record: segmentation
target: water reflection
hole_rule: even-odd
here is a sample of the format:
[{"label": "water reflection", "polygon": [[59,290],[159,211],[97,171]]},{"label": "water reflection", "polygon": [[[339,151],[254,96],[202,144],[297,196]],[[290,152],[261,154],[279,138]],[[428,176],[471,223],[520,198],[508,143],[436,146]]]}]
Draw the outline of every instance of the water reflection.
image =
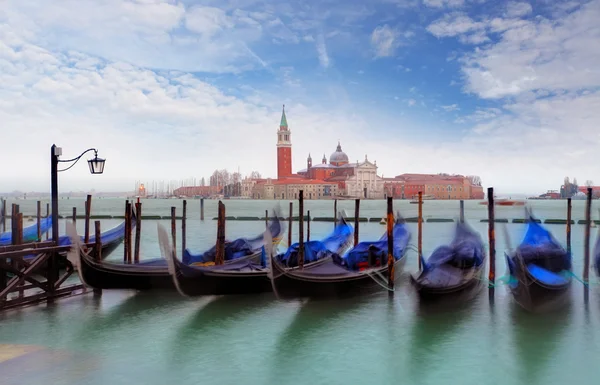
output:
[{"label": "water reflection", "polygon": [[510,310],[511,328],[513,335],[513,343],[518,374],[523,384],[535,384],[545,380],[543,374],[553,365],[561,365],[554,358],[557,351],[563,343],[562,338],[571,322],[573,307],[570,303],[558,311],[542,315],[528,312],[516,304],[512,304]]},{"label": "water reflection", "polygon": [[408,369],[411,380],[419,384],[428,372],[435,369],[440,362],[448,359],[448,357],[441,357],[441,352],[446,345],[451,342],[451,339],[456,337],[456,332],[472,314],[478,301],[471,292],[467,294],[459,302],[451,301],[421,302],[413,319],[410,348],[410,361]]},{"label": "water reflection", "polygon": [[[198,358],[204,346],[219,347],[217,340],[231,338],[229,329],[236,327],[244,330],[249,328],[244,325],[234,325],[247,319],[253,314],[265,308],[276,304],[275,299],[271,292],[258,295],[239,295],[211,297],[205,297],[210,301],[198,310],[183,324],[177,330],[170,344],[169,352],[170,358],[170,363],[178,366],[190,363],[183,359],[182,352],[194,360]],[[208,355],[216,353],[204,350],[203,354]],[[195,350],[199,355],[192,354]],[[253,333],[253,330],[248,330],[248,333]]]},{"label": "water reflection", "polygon": [[[353,322],[343,322],[342,320],[351,314],[355,316],[360,313],[362,308],[376,298],[381,301],[381,293],[341,300],[306,300],[300,303],[300,308],[289,325],[276,341],[273,362],[273,367],[270,373],[274,376],[272,383],[279,383],[275,380],[284,378],[291,367],[300,368],[304,367],[303,360],[310,364],[314,363],[315,354],[329,356],[331,352],[335,355],[344,356],[338,349],[345,346],[344,341],[352,341],[353,337],[352,326]],[[377,328],[377,324],[364,325],[366,320],[356,319],[364,328]],[[334,354],[331,349],[336,349]]]}]

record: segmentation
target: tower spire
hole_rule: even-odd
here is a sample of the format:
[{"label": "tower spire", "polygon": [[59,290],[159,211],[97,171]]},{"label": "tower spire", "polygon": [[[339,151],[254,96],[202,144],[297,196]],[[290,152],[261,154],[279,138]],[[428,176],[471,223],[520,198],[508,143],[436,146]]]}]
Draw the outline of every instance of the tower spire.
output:
[{"label": "tower spire", "polygon": [[288,128],[287,117],[286,119],[285,110],[285,105],[283,105],[281,120],[280,125],[280,129],[283,130]]}]

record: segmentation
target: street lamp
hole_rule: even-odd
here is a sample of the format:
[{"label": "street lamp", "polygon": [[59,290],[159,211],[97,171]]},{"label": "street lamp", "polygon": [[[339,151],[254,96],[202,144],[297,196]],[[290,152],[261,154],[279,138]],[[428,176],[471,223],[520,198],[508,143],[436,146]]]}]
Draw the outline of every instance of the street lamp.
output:
[{"label": "street lamp", "polygon": [[[52,240],[57,246],[59,241],[58,228],[58,172],[66,171],[73,167],[82,156],[90,151],[94,151],[94,158],[88,160],[89,169],[92,174],[102,174],[104,169],[105,159],[98,158],[96,149],[92,148],[86,150],[77,157],[72,159],[64,160],[60,160],[59,158],[62,154],[62,149],[53,144],[51,147],[51,189],[52,211]],[[52,291],[54,284],[58,278],[58,270],[57,268],[56,253],[50,257],[49,269],[50,277],[49,281]],[[73,163],[69,166],[60,170],[58,168],[58,163]]]}]

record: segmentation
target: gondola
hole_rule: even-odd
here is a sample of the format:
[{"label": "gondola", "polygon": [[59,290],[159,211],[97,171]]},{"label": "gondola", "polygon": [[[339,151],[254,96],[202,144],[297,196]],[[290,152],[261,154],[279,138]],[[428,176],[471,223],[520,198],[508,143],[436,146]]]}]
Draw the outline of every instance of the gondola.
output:
[{"label": "gondola", "polygon": [[[330,297],[341,298],[380,289],[387,286],[388,237],[387,232],[377,241],[361,242],[344,254],[337,253],[323,263],[312,265],[306,265],[301,269],[291,269],[283,264],[285,259],[274,257],[271,263],[273,271],[272,277],[273,285],[276,295],[283,298],[303,297],[322,298]],[[403,219],[398,216],[393,228],[393,256],[395,261],[394,268],[395,273],[394,277],[398,277],[405,262],[405,255],[410,238],[410,234]],[[310,256],[310,246],[306,255]]]},{"label": "gondola", "polygon": [[427,260],[420,255],[422,270],[417,277],[411,275],[411,281],[421,299],[434,299],[460,295],[482,287],[482,282],[486,257],[484,244],[480,235],[467,224],[463,222],[458,222],[455,231],[454,237],[450,244],[436,248]]},{"label": "gondola", "polygon": [[[38,233],[37,232],[37,222],[29,226],[23,228],[23,243],[33,242],[37,240]],[[52,226],[52,217],[47,217],[45,218],[41,218],[40,222],[41,234],[45,234]],[[0,234],[0,246],[9,245],[12,243],[12,231],[8,231]]]},{"label": "gondola", "polygon": [[[267,265],[270,257],[267,252],[263,249],[260,263],[249,261],[238,261],[225,265],[202,266],[186,265],[181,262],[169,251],[170,247],[166,230],[159,225],[159,239],[164,253],[171,256],[169,267],[175,285],[180,293],[185,296],[217,295],[234,294],[252,294],[272,291],[272,285],[270,277],[270,270]],[[352,228],[342,217],[330,235],[321,241],[314,241],[314,244],[319,244],[318,251],[314,256],[316,258],[304,266],[318,265],[327,261],[329,256],[345,248],[350,239],[352,232]],[[293,255],[293,250],[297,250],[298,245],[294,244],[287,250],[291,251],[283,255]],[[289,258],[287,263],[294,264],[293,258]],[[297,265],[289,268],[297,269]]]},{"label": "gondola", "polygon": [[[169,272],[167,258],[156,258],[142,261],[136,264],[131,264],[99,262],[86,253],[80,253],[78,260],[78,272],[82,281],[88,286],[101,289],[121,289],[150,290],[171,290],[175,288]],[[227,260],[223,266],[239,263],[248,263],[252,261],[260,261],[262,254],[262,235],[250,240],[246,239],[247,243],[243,243],[244,254],[240,256],[239,250],[232,250],[230,254],[238,259]],[[275,216],[268,226],[273,240],[278,243],[283,229],[277,216]],[[246,248],[248,242],[252,242],[253,248]],[[211,262],[198,262],[199,265],[207,265]],[[239,240],[230,243],[239,246]],[[194,256],[203,260],[205,256]],[[211,249],[206,254],[211,254]],[[231,244],[227,242],[226,247]],[[192,255],[191,251],[186,253]],[[169,254],[161,254],[167,256]]]},{"label": "gondola", "polygon": [[572,265],[571,256],[541,224],[537,223],[534,217],[529,213],[528,227],[523,240],[516,250],[505,254],[510,275],[509,286],[516,302],[528,311],[548,310],[562,304],[568,299],[568,293],[572,279],[571,267]]}]

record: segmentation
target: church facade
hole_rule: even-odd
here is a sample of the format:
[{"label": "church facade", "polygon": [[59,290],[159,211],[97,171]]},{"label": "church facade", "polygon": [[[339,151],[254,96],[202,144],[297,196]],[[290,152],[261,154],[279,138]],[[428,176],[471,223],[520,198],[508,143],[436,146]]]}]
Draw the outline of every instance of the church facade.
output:
[{"label": "church facade", "polygon": [[377,167],[376,162],[370,162],[367,157],[361,162],[350,163],[347,154],[343,152],[339,141],[335,151],[330,155],[329,161],[324,154],[321,163],[313,164],[311,155],[308,156],[306,167],[296,173],[292,173],[292,141],[284,106],[279,128],[277,132],[277,179],[246,179],[242,181],[242,195],[254,199],[298,199],[299,190],[303,190],[305,199],[324,199],[347,198],[380,199],[384,198],[384,186],[383,179],[377,175]]}]

